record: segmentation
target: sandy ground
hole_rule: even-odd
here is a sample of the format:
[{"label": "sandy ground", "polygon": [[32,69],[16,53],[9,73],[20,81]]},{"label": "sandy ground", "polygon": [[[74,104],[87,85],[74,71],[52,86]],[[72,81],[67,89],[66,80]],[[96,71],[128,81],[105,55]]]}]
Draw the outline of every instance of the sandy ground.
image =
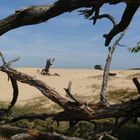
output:
[{"label": "sandy ground", "polygon": [[[72,82],[72,92],[74,95],[81,96],[91,96],[98,95],[100,91],[101,84],[103,71],[98,70],[86,69],[51,69],[50,72],[52,74],[56,73],[60,75],[61,76],[43,76],[38,73],[37,72],[38,69],[34,68],[18,68],[17,70],[35,77],[37,79],[39,79],[43,81],[56,90],[62,95],[65,96],[65,93],[64,88],[66,88],[70,79]],[[109,80],[108,91],[114,91],[123,89],[136,91],[136,88],[131,79],[135,76],[139,78],[140,80],[140,71],[136,70],[122,70],[118,71],[111,71],[118,74],[114,77],[110,77]],[[18,103],[34,98],[43,96],[37,89],[31,86],[25,84],[19,83],[19,92]],[[1,72],[0,73],[0,101],[4,101],[8,102],[11,100],[12,96],[12,88],[10,82],[7,81],[7,75]]]}]

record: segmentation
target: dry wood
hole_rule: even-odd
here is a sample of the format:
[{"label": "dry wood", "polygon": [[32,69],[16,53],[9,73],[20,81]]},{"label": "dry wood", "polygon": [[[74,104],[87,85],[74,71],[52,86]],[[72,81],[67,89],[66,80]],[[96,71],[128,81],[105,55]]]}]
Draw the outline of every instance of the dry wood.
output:
[{"label": "dry wood", "polygon": [[30,114],[25,114],[18,116],[14,117],[10,122],[16,122],[23,119],[32,120],[36,119],[45,120],[48,118],[52,118],[56,115],[54,112],[54,114],[40,113],[42,114],[29,113]]},{"label": "dry wood", "polygon": [[26,74],[24,74],[15,70],[11,69],[6,69],[1,67],[1,69],[0,70],[8,74],[8,76],[12,77],[16,80],[20,82],[28,84],[35,87],[39,90],[40,90],[42,94],[46,96],[54,102],[61,106],[61,107],[66,108],[68,104],[69,100],[63,97],[56,91],[52,88],[47,85],[47,84],[42,81],[34,79],[35,78]]},{"label": "dry wood", "polygon": [[70,137],[60,134],[53,132],[55,133],[41,133],[37,136],[33,136],[27,133],[25,133],[17,134],[11,137],[12,140],[85,140],[83,139],[82,139],[74,137]]},{"label": "dry wood", "polygon": [[79,138],[74,137],[70,137],[60,134],[54,132],[52,133],[45,133],[38,131],[35,129],[36,132],[32,132],[35,130],[31,128],[32,129],[27,129],[13,126],[5,125],[1,126],[0,127],[0,132],[4,132],[6,131],[14,135],[10,138],[13,140],[25,140],[23,139],[28,140],[41,140],[45,139],[52,140],[84,140]]},{"label": "dry wood", "polygon": [[33,140],[33,136],[29,135],[31,134],[25,133],[19,133],[21,134],[17,134],[11,137],[11,140]]},{"label": "dry wood", "polygon": [[[62,97],[58,92],[51,88],[46,84],[45,83],[30,76],[26,74],[24,74],[10,68],[1,67],[0,70],[8,74],[9,77],[11,77],[20,82],[28,84],[35,87],[39,90],[46,96],[54,102],[61,106],[64,110],[64,111],[56,113],[57,114],[27,114],[15,117],[10,121],[13,122],[18,121],[24,119],[46,119],[51,117],[53,120],[54,121],[60,122],[61,121],[69,121],[71,125],[72,124],[75,124],[72,122],[76,122],[84,120],[87,121],[102,119],[109,118],[116,118],[125,117],[131,119],[132,117],[136,117],[140,116],[140,108],[139,110],[140,104],[140,98],[130,101],[123,103],[111,105],[108,107],[104,106],[101,102],[93,104],[93,103],[87,105],[87,104],[82,103],[78,104],[74,101],[75,102],[70,101],[66,98]],[[137,113],[133,113],[132,115],[128,115],[133,111],[131,110],[137,110]],[[123,125],[126,121],[125,120],[122,124],[118,124],[119,126],[118,128]],[[46,133],[44,136],[44,134],[39,136],[42,138],[43,135],[43,137],[47,137]]]},{"label": "dry wood", "polygon": [[15,104],[17,100],[19,91],[18,88],[17,80],[15,80],[15,78],[9,76],[9,78],[10,78],[13,89],[13,97],[11,102],[8,108],[9,112]]},{"label": "dry wood", "polygon": [[[8,76],[8,79],[10,79],[12,85],[13,91],[13,97],[11,102],[10,105],[9,104],[7,111],[6,109],[4,113],[3,111],[3,116],[6,112],[7,114],[12,108],[15,104],[17,100],[19,91],[18,92],[18,87],[17,80],[14,80],[16,79],[10,76]],[[20,59],[20,57],[15,58],[12,60],[8,62],[6,62],[6,61],[2,53],[3,52],[0,52],[0,56],[2,60],[3,64],[3,66],[2,67],[6,69],[10,69],[10,65]]]},{"label": "dry wood", "polygon": [[137,78],[135,77],[131,80],[133,80],[133,82],[135,85],[140,95],[140,84]]},{"label": "dry wood", "polygon": [[81,104],[83,104],[79,102],[81,101],[79,101],[72,95],[71,91],[72,81],[69,81],[67,89],[65,87],[64,89],[66,92],[66,97],[68,97],[76,103],[80,105]]},{"label": "dry wood", "polygon": [[105,93],[106,95],[106,90],[108,82],[109,74],[110,67],[112,58],[112,56],[119,42],[125,34],[125,31],[123,31],[115,42],[112,47],[109,47],[109,52],[107,57],[106,62],[104,69],[103,77],[101,89],[100,94],[100,100],[104,105],[108,106],[108,104],[107,99]]},{"label": "dry wood", "polygon": [[121,104],[110,105],[110,107],[102,107],[104,106],[100,103],[85,105],[87,104],[81,104],[79,105],[73,102],[71,102],[67,99],[63,97],[60,96],[60,94],[43,82],[39,80],[36,80],[32,77],[26,74],[21,73],[17,71],[10,69],[5,69],[1,68],[1,71],[6,72],[8,75],[13,77],[20,82],[28,84],[37,88],[38,89],[46,96],[54,102],[63,107],[64,109],[64,111],[57,113],[53,119],[57,121],[64,121],[83,120],[92,120],[96,119],[113,118],[125,117],[132,110],[139,108],[140,104],[140,99],[139,99]]},{"label": "dry wood", "polygon": [[[69,91],[67,88],[66,91],[71,97],[72,101],[62,96],[56,91],[45,83],[39,80],[37,80],[27,74],[21,73],[15,70],[10,68],[10,64],[18,60],[19,59],[15,59],[6,63],[2,54],[0,53],[1,58],[2,56],[3,65],[0,70],[8,74],[12,84],[14,92],[13,93],[13,98],[10,106],[9,107],[9,111],[13,107],[16,102],[18,95],[18,88],[17,81],[28,84],[37,88],[44,95],[54,102],[62,107],[64,111],[53,114],[35,114],[37,115],[30,114],[22,115],[12,119],[12,122],[21,120],[22,119],[35,119],[33,118],[44,119],[51,117],[55,121],[59,122],[60,121],[68,121],[72,124],[79,121],[84,120],[88,121],[100,119],[111,118],[116,118],[125,117],[125,119],[116,126],[112,132],[113,133],[133,117],[137,117],[140,116],[140,98],[130,101],[124,103],[111,105],[107,107],[103,106],[108,104],[105,94],[105,90],[106,91],[110,65],[113,53],[120,40],[124,36],[124,31],[116,41],[113,46],[114,47],[109,47],[109,52],[106,62],[105,69],[103,79],[102,88],[100,94],[100,98],[101,102],[93,104],[93,103],[87,105],[76,100]],[[0,21],[0,36],[7,32],[13,29],[23,26],[27,25],[31,25],[41,23],[49,20],[50,19],[62,14],[66,12],[70,12],[77,9],[82,8],[90,8],[92,9],[87,9],[82,13],[87,19],[93,20],[94,25],[98,19],[104,18],[108,18],[114,25],[112,29],[109,33],[104,35],[105,39],[106,39],[105,44],[107,46],[109,45],[113,37],[127,28],[140,5],[140,0],[59,0],[50,5],[46,5],[32,6],[28,7],[15,11],[15,13],[1,20]],[[126,3],[126,7],[121,19],[120,23],[116,24],[114,18],[108,14],[100,15],[100,8],[105,4],[117,4],[121,2]],[[47,133],[43,134],[41,133],[38,137],[40,140],[44,137],[52,140],[57,139],[77,140],[77,138],[70,138],[59,134],[53,133]],[[139,92],[140,92],[139,88],[139,84],[137,80],[133,80]],[[114,138],[109,133],[105,133],[107,137]],[[0,116],[2,111],[4,110],[0,110]]]},{"label": "dry wood", "polygon": [[51,75],[49,72],[50,67],[52,64],[52,62],[56,59],[52,58],[54,59],[51,58],[46,60],[46,64],[44,69],[42,69],[41,74],[44,75]]}]

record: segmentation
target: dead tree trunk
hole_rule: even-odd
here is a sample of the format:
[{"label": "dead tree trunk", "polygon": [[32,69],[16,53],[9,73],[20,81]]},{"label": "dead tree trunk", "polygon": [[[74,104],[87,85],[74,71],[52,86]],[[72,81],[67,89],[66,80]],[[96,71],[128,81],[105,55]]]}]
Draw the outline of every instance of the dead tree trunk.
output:
[{"label": "dead tree trunk", "polygon": [[108,83],[109,73],[112,57],[112,56],[116,48],[119,43],[119,42],[125,34],[125,30],[124,32],[122,32],[118,39],[117,39],[113,45],[113,46],[108,48],[109,52],[107,57],[105,66],[103,75],[103,79],[100,93],[100,101],[104,103],[103,104],[108,106],[108,101],[107,103],[106,94],[105,96]]},{"label": "dead tree trunk", "polygon": [[49,70],[51,65],[53,64],[51,63],[55,61],[54,57],[53,59],[51,58],[46,60],[46,64],[44,69],[42,69],[41,74],[44,75],[50,75]]}]

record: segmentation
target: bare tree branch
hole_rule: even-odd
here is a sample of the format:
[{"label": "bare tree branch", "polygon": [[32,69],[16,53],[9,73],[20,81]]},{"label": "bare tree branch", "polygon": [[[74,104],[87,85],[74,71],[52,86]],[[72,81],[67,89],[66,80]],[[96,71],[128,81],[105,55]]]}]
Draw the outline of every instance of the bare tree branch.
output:
[{"label": "bare tree branch", "polygon": [[121,32],[126,28],[127,28],[131,21],[135,13],[139,7],[140,3],[140,1],[138,0],[59,0],[49,5],[32,6],[28,7],[18,10],[16,10],[14,14],[7,17],[1,20],[0,21],[0,35],[2,35],[7,32],[11,30],[19,27],[41,23],[49,20],[50,19],[60,15],[66,12],[70,12],[77,9],[82,8],[93,8],[90,10],[88,10],[86,16],[88,19],[93,13],[95,17],[94,20],[94,24],[95,24],[99,15],[100,7],[101,9],[102,5],[109,3],[110,4],[117,4],[121,2],[125,3],[128,5],[127,6],[124,13],[123,14],[120,23],[113,27],[113,28],[109,33],[104,35],[105,39],[106,39],[105,44],[107,46],[108,46],[113,37],[117,34]]},{"label": "bare tree branch", "polygon": [[127,3],[126,9],[125,10],[122,16],[120,23],[113,27],[113,28],[109,33],[104,35],[105,39],[106,39],[105,44],[105,46],[108,46],[110,43],[113,37],[124,30],[128,27],[134,15],[138,9],[139,8],[139,4],[135,3]]},{"label": "bare tree branch", "polygon": [[56,132],[51,133],[47,133],[43,132],[45,133],[40,133],[36,136],[32,136],[32,135],[27,133],[23,133],[12,136],[12,138],[10,139],[15,140],[21,140],[25,139],[32,140],[40,140],[44,139],[49,140],[85,140],[83,139],[78,138],[74,137],[71,137],[56,133]]},{"label": "bare tree branch", "polygon": [[124,124],[130,120],[135,116],[139,115],[140,114],[140,110],[138,109],[134,109],[136,110],[132,110],[127,116],[128,117],[126,117],[118,124],[116,126],[111,132],[111,134],[117,133],[115,132],[118,131]]},{"label": "bare tree branch", "polygon": [[89,19],[92,20],[105,18],[109,19],[112,23],[114,27],[116,24],[114,17],[113,17],[109,14],[103,14],[101,15],[96,16],[98,17],[94,16]]},{"label": "bare tree branch", "polygon": [[136,87],[140,95],[140,84],[137,78],[135,76],[132,80]]},{"label": "bare tree branch", "polygon": [[[89,106],[80,106],[72,105],[74,106],[69,106],[69,110],[65,110],[61,112],[49,114],[45,113],[37,114],[26,114],[18,116],[17,116],[11,120],[8,121],[11,122],[15,122],[23,119],[27,119],[31,120],[36,119],[41,119],[46,120],[44,119],[53,118],[51,119],[57,122],[64,121],[71,121],[69,122],[76,121],[80,121],[84,120],[87,121],[103,119],[110,118],[116,118],[127,117],[130,112],[131,114],[132,110],[138,110],[136,111],[139,112],[140,110],[139,108],[140,104],[140,98],[137,99],[132,101],[130,101],[126,102],[122,104],[123,103],[111,105],[108,108],[100,106],[97,106],[97,104],[89,104]],[[138,113],[137,113],[137,117],[140,116],[140,113]],[[134,114],[133,117],[136,117],[136,114]],[[96,109],[95,107],[96,105]],[[90,111],[89,109],[90,107]]]},{"label": "bare tree branch", "polygon": [[24,114],[13,118],[10,122],[17,122],[17,121],[25,119],[30,120],[38,119],[45,120],[48,118],[52,118],[55,117],[56,114],[52,114],[42,113],[40,114],[30,113],[28,114]]},{"label": "bare tree branch", "polygon": [[105,66],[103,75],[103,79],[100,93],[100,101],[103,102],[104,105],[108,105],[107,98],[106,100],[106,95],[105,95],[108,82],[109,73],[112,57],[113,53],[115,50],[119,42],[125,34],[125,31],[123,31],[115,42],[112,47],[109,47],[109,52],[107,57]]},{"label": "bare tree branch", "polygon": [[[8,113],[12,108],[15,104],[17,100],[18,96],[18,91],[19,93],[18,88],[17,79],[16,81],[13,77],[9,76],[8,75],[8,79],[9,77],[12,85],[13,91],[13,97],[11,102],[9,106],[8,105],[8,110],[4,113]],[[6,62],[6,61],[1,51],[0,53],[0,57],[2,58],[3,66],[2,67],[6,69],[9,69],[11,64],[17,61],[18,59],[19,61],[19,57],[12,60],[13,61]]]},{"label": "bare tree branch", "polygon": [[71,137],[67,136],[54,132],[50,133],[52,132],[45,132],[47,133],[43,132],[37,131],[37,134],[35,135],[30,132],[29,131],[28,129],[24,129],[19,127],[15,127],[6,125],[4,126],[0,126],[0,130],[1,130],[3,131],[1,132],[6,131],[14,135],[14,136],[11,137],[11,140],[23,140],[23,138],[27,140],[37,140],[41,139],[40,140],[44,139],[51,140],[85,140],[83,139],[78,138],[74,137]]},{"label": "bare tree branch", "polygon": [[74,102],[80,105],[81,104],[80,101],[79,101],[72,95],[71,90],[72,83],[73,82],[69,81],[67,89],[65,87],[64,89],[66,92],[66,96],[71,98]]},{"label": "bare tree branch", "polygon": [[30,76],[26,74],[24,74],[15,70],[11,69],[7,69],[1,68],[0,70],[6,73],[11,77],[14,77],[14,79],[23,83],[25,83],[35,87],[39,90],[40,90],[43,95],[46,96],[54,102],[61,106],[62,108],[66,108],[68,104],[69,100],[61,96],[60,95],[59,93],[52,88],[50,87],[45,83],[39,80],[35,80],[34,77]]},{"label": "bare tree branch", "polygon": [[18,88],[17,80],[16,80],[12,77],[9,76],[13,89],[13,97],[11,102],[8,108],[9,112],[15,104],[17,100],[19,91]]}]

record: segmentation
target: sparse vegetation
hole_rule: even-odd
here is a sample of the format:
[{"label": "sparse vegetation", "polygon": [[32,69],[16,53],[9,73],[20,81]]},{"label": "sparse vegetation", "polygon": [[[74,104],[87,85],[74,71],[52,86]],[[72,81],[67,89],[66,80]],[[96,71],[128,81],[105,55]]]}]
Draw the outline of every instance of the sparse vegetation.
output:
[{"label": "sparse vegetation", "polygon": [[[101,125],[98,125],[96,130],[94,130],[95,126],[94,124],[89,122],[83,121],[79,122],[74,128],[67,131],[69,128],[69,124],[66,122],[61,122],[58,128],[55,122],[53,125],[51,125],[52,121],[51,119],[44,120],[40,120],[37,119],[33,120],[22,120],[18,122],[14,123],[14,125],[19,127],[28,129],[33,126],[39,131],[44,132],[53,132],[53,131],[64,134],[70,136],[72,136],[84,138],[90,140],[94,140],[97,134],[111,129],[114,125],[115,120],[113,119],[105,119],[98,121],[97,122]],[[44,98],[37,98],[36,101],[29,105],[28,103],[23,106],[18,106],[18,105],[13,108],[14,113],[19,114],[34,113],[34,112],[37,113],[48,112],[48,110],[52,109],[51,112],[58,111],[58,110],[57,106],[55,109],[55,105],[52,107],[47,109],[42,107],[44,102],[46,105],[48,102],[48,100],[44,100]],[[132,140],[132,138],[136,140],[139,140],[140,134],[140,123],[136,124],[132,121],[126,124],[120,129],[116,135],[118,136],[119,140]],[[8,129],[9,127],[9,125],[7,125],[7,128],[0,127],[0,140],[5,140],[9,139],[12,135],[16,134],[18,132],[14,129]],[[119,90],[121,91],[117,92],[119,93],[113,92],[109,93],[110,98],[115,98],[117,93],[117,100],[112,99],[114,100],[113,101],[121,100],[123,95],[124,95],[124,91]],[[6,104],[1,102],[0,101],[0,106],[5,108],[6,106]],[[86,98],[81,96],[79,97],[77,96],[78,99],[82,100]],[[129,96],[125,98],[128,100],[129,100]],[[43,103],[41,104],[40,103],[43,99]],[[23,132],[23,130],[19,131],[22,132]],[[118,94],[120,94],[120,96],[118,95]],[[34,107],[36,106],[37,108]]]},{"label": "sparse vegetation", "polygon": [[[99,140],[109,139],[118,139],[114,138],[121,133],[120,139],[125,139],[125,135],[123,135],[123,131],[125,131],[126,126],[130,120],[139,116],[140,112],[140,97],[134,100],[130,100],[130,99],[126,102],[111,104],[109,102],[106,94],[109,78],[109,74],[110,66],[113,54],[117,46],[120,45],[119,42],[125,34],[125,30],[129,25],[134,15],[139,8],[140,4],[140,0],[110,0],[106,1],[86,0],[59,0],[49,5],[30,6],[19,10],[16,10],[14,14],[0,20],[0,36],[7,32],[11,30],[22,26],[35,24],[44,22],[50,19],[66,12],[70,12],[77,9],[82,8],[86,8],[78,12],[82,15],[87,19],[92,20],[95,25],[98,19],[106,18],[110,20],[114,27],[108,33],[103,35],[105,39],[105,46],[108,46],[108,53],[104,69],[102,82],[101,89],[99,96],[99,102],[95,103],[94,102],[86,103],[76,99],[71,92],[71,84],[69,84],[67,89],[65,90],[70,99],[66,97],[61,96],[61,94],[52,88],[42,81],[35,78],[31,76],[17,71],[11,68],[10,65],[19,59],[13,59],[12,61],[6,62],[4,57],[2,53],[0,53],[2,60],[3,64],[0,68],[1,71],[6,73],[11,81],[12,86],[13,90],[13,96],[12,101],[8,109],[0,109],[0,114],[1,124],[9,124],[13,127],[14,125],[19,127],[33,137],[37,139],[42,136],[46,137],[50,136],[48,132],[53,132],[55,128],[55,132],[62,133],[57,135],[55,133],[51,133],[51,137],[54,139],[61,138],[62,140],[71,139],[73,138],[69,137],[63,135],[63,139],[61,134],[66,134],[69,136],[75,136],[80,137],[74,139],[79,139],[82,137],[89,140],[95,138]],[[33,86],[39,90],[42,94],[59,106],[53,105],[50,106],[54,108],[43,108],[45,100],[41,100],[27,104],[21,107],[19,106],[14,107],[17,100],[18,94],[18,86],[17,81]],[[126,6],[119,23],[116,23],[115,19],[109,14],[100,14],[100,10],[104,4],[115,5],[122,2],[126,4]],[[49,69],[51,65],[51,59],[47,61],[45,69],[41,70],[43,74],[49,74]],[[132,93],[126,96],[127,91],[120,91],[119,95],[122,99],[122,93],[124,96],[123,100],[129,99]],[[140,84],[137,78],[133,78],[133,81],[140,95]],[[12,133],[11,128],[5,133],[1,131],[1,135],[7,137],[11,137]],[[114,37],[120,33],[120,35],[113,44],[112,46],[109,46],[111,42]],[[114,120],[121,119],[119,123],[114,126]],[[100,65],[96,65],[95,68],[100,70],[102,69]],[[133,52],[139,51],[139,47],[131,50]],[[108,96],[113,99],[114,94],[112,93]],[[128,128],[135,128],[130,124]],[[3,108],[6,108],[5,104],[3,104]],[[94,131],[93,124],[96,128]],[[46,114],[50,112],[54,112],[50,114]],[[50,122],[53,121],[53,124]],[[134,138],[137,139],[137,136]],[[41,114],[34,114],[39,113]],[[76,130],[73,132],[71,131]]]}]

